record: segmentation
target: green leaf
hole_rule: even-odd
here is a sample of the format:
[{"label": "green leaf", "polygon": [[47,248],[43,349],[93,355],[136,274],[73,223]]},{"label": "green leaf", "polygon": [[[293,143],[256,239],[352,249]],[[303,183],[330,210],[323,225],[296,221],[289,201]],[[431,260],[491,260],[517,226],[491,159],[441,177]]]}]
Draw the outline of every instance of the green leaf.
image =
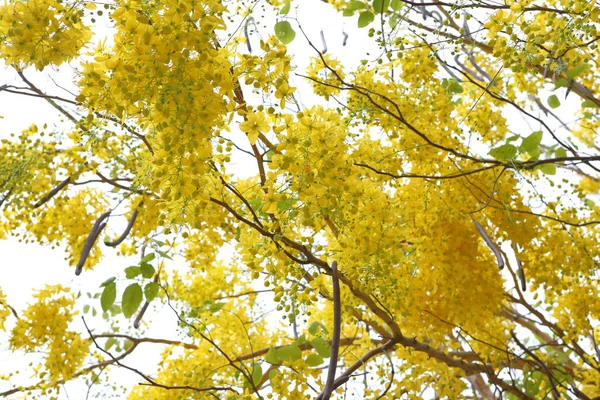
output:
[{"label": "green leaf", "polygon": [[532,133],[528,137],[524,138],[519,148],[520,152],[525,152],[531,155],[537,150],[539,150],[539,146],[541,142],[543,135],[543,131],[537,131]]},{"label": "green leaf", "polygon": [[140,262],[141,263],[146,263],[151,261],[155,259],[155,253],[149,253],[148,255],[144,256]]},{"label": "green leaf", "polygon": [[265,360],[269,363],[274,365],[278,365],[281,361],[274,347],[270,347],[266,355],[266,356]]},{"label": "green leaf", "polygon": [[276,350],[278,358],[284,361],[293,362],[298,360],[302,358],[302,353],[299,347],[295,345],[285,346],[280,348]]},{"label": "green leaf", "polygon": [[107,352],[115,343],[116,345],[117,341],[116,339],[111,337],[112,338],[108,338],[105,344],[104,348]]},{"label": "green leaf", "polygon": [[132,266],[125,269],[126,278],[129,279],[135,278],[137,276],[142,272],[140,267],[138,266]]},{"label": "green leaf", "polygon": [[359,15],[358,22],[358,27],[361,28],[368,26],[374,19],[374,15],[372,12],[368,11],[364,11]]},{"label": "green leaf", "polygon": [[305,360],[306,364],[312,367],[316,367],[322,364],[324,360],[323,359],[320,355],[316,354],[310,354]]},{"label": "green leaf", "polygon": [[298,201],[297,199],[293,198],[287,198],[287,199],[280,201],[277,203],[278,211],[280,212],[284,212],[288,210],[294,206]]},{"label": "green leaf", "polygon": [[89,312],[90,307],[89,305],[85,305],[83,308],[84,315],[85,314]]},{"label": "green leaf", "polygon": [[147,263],[143,262],[145,263],[141,263],[140,268],[141,273],[144,278],[148,278],[149,279],[153,277],[155,273],[155,269],[151,264]]},{"label": "green leaf", "polygon": [[144,288],[144,293],[145,297],[148,302],[152,301],[157,295],[160,288],[158,284],[154,282],[149,282],[151,283],[146,284]]},{"label": "green leaf", "polygon": [[521,137],[518,135],[514,135],[506,139],[506,142],[509,143],[513,141],[517,140]]},{"label": "green leaf", "polygon": [[122,306],[123,314],[128,318],[132,316],[136,311],[141,303],[143,298],[142,290],[141,286],[137,283],[133,283],[126,288],[123,294],[122,301]]},{"label": "green leaf", "polygon": [[559,88],[568,86],[569,84],[569,83],[568,79],[564,78],[562,78],[555,82],[555,86],[553,90],[555,90]]},{"label": "green leaf", "polygon": [[586,63],[583,63],[567,71],[567,76],[572,79],[582,73],[590,67],[590,65]]},{"label": "green leaf", "polygon": [[269,373],[269,378],[272,382],[277,376],[281,375],[281,372],[277,369],[272,369]]},{"label": "green leaf", "polygon": [[282,15],[286,15],[289,13],[291,5],[290,2],[290,0],[286,0],[285,4],[280,11],[281,16]]},{"label": "green leaf", "polygon": [[568,156],[565,148],[559,147],[554,153],[556,158],[560,158]]},{"label": "green leaf", "polygon": [[167,254],[167,253],[163,251],[157,250],[156,252],[162,257],[167,259],[172,260],[172,257]]},{"label": "green leaf", "polygon": [[109,310],[113,304],[116,298],[116,283],[113,281],[105,286],[100,299],[102,309],[105,311]]},{"label": "green leaf", "polygon": [[550,107],[554,109],[559,107],[560,106],[560,102],[557,96],[556,95],[552,95],[548,97],[547,102]]},{"label": "green leaf", "polygon": [[586,99],[588,100],[583,101],[582,106],[582,108],[598,108],[598,105],[594,102],[592,100]]},{"label": "green leaf", "polygon": [[306,338],[304,334],[301,334],[293,343],[293,345],[299,346],[307,342]]},{"label": "green leaf", "polygon": [[373,7],[375,11],[376,12],[382,14],[387,10],[389,6],[390,0],[373,0]]},{"label": "green leaf", "polygon": [[517,153],[517,148],[510,144],[505,144],[498,147],[491,149],[488,154],[494,158],[498,160],[509,160],[514,159]]},{"label": "green leaf", "polygon": [[326,334],[330,333],[329,332],[325,326],[320,322],[316,321],[315,321],[309,326],[308,331],[313,336],[317,334],[320,328],[325,334]]},{"label": "green leaf", "polygon": [[110,278],[109,278],[103,282],[100,286],[100,287],[104,287],[114,281],[115,281],[116,277],[112,277]]},{"label": "green leaf", "polygon": [[252,372],[252,380],[254,385],[256,386],[260,381],[262,377],[262,368],[260,364],[254,364]]},{"label": "green leaf", "polygon": [[292,42],[295,38],[296,34],[291,25],[288,21],[280,21],[275,24],[274,30],[276,35],[281,42],[286,45]]},{"label": "green leaf", "polygon": [[258,211],[261,209],[262,202],[261,199],[256,198],[254,199],[249,199],[248,202],[252,208],[253,210]]},{"label": "green leaf", "polygon": [[320,337],[314,337],[310,342],[313,347],[315,350],[319,355],[320,356],[324,358],[329,358],[331,354],[331,348],[329,342],[324,339]]},{"label": "green leaf", "polygon": [[395,11],[399,11],[403,6],[403,2],[399,0],[391,0],[390,4],[391,8]]},{"label": "green leaf", "polygon": [[539,166],[539,168],[544,174],[551,175],[555,175],[556,173],[556,165],[552,163],[547,163]]},{"label": "green leaf", "polygon": [[213,314],[218,312],[224,307],[225,303],[221,302],[211,302],[209,303],[207,308],[209,312],[213,313]]},{"label": "green leaf", "polygon": [[451,79],[443,79],[442,82],[442,86],[446,92],[446,93],[451,94],[455,94],[462,93],[463,89],[459,82],[455,79],[453,78],[449,78]]}]

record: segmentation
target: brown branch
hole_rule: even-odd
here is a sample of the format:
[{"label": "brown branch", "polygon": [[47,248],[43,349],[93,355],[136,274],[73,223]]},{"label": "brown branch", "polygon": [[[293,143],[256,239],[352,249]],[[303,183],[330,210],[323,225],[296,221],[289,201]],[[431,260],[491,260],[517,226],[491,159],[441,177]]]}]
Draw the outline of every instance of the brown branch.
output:
[{"label": "brown branch", "polygon": [[[267,354],[271,347],[267,347],[236,357],[234,360],[240,362],[250,360],[261,356]],[[355,342],[361,339],[360,337],[351,337],[347,338],[340,338],[339,345],[344,347],[352,345]],[[314,348],[310,342],[305,342],[298,345],[300,350],[309,350]],[[277,346],[271,346],[276,350],[287,346],[289,345],[279,345]],[[328,342],[331,346],[332,341],[330,339]],[[377,340],[373,340],[374,344],[378,342]]]},{"label": "brown branch", "polygon": [[396,179],[407,178],[412,178],[427,179],[436,180],[453,179],[462,177],[481,172],[498,167],[500,165],[492,165],[472,170],[454,174],[436,176],[434,175],[408,174],[395,174],[383,171],[378,170],[366,164],[360,163],[354,163],[354,165],[366,168],[376,173],[376,174],[385,175]]},{"label": "brown branch", "polygon": [[98,350],[107,355],[112,359],[114,363],[120,367],[128,370],[138,375],[148,383],[148,384],[140,383],[140,385],[148,385],[168,390],[190,390],[198,392],[217,391],[230,391],[239,394],[237,391],[230,387],[212,387],[200,388],[186,385],[184,386],[172,386],[159,383],[137,369],[123,364],[108,351],[100,347],[88,326],[84,318],[82,316],[82,320],[87,331],[92,341]]},{"label": "brown branch", "polygon": [[[140,311],[136,317],[134,321],[133,325],[135,329],[139,329],[140,323],[148,308],[150,303],[150,301],[146,300]],[[159,279],[159,275],[160,271],[155,274],[153,281],[154,283],[158,283]]]},{"label": "brown branch", "polygon": [[39,89],[31,82],[26,78],[21,70],[15,68],[17,73],[21,78],[31,89],[33,91],[38,94],[42,97],[55,108],[68,118],[68,119],[77,124],[78,120],[74,117],[67,111],[62,107],[56,103],[53,99],[49,97]]},{"label": "brown branch", "polygon": [[536,355],[524,345],[519,341],[514,331],[511,331],[511,336],[517,345],[527,354],[533,359],[537,362],[538,366],[542,369],[547,376],[549,380],[551,387],[551,391],[553,395],[554,399],[560,399],[560,394],[557,389],[555,379],[545,362],[544,362]]},{"label": "brown branch", "polygon": [[85,243],[79,260],[76,266],[75,275],[78,276],[81,274],[84,265],[95,242],[102,231],[107,224],[102,222],[111,214],[111,210],[103,214],[98,218],[93,226],[87,239]]},{"label": "brown branch", "polygon": [[317,400],[329,400],[334,388],[334,384],[338,359],[341,325],[341,307],[340,290],[337,267],[337,261],[333,261],[331,265],[331,269],[333,292],[333,311],[334,315],[332,341],[331,344],[331,352],[327,377],[325,386],[321,394],[317,398]]},{"label": "brown branch", "polygon": [[136,345],[143,343],[147,343],[162,344],[183,347],[187,349],[197,349],[198,347],[194,344],[171,340],[164,339],[150,338],[137,338],[129,335],[123,334],[117,334],[106,333],[102,334],[95,334],[92,336],[96,339],[107,338],[114,338],[125,339],[130,341]]}]

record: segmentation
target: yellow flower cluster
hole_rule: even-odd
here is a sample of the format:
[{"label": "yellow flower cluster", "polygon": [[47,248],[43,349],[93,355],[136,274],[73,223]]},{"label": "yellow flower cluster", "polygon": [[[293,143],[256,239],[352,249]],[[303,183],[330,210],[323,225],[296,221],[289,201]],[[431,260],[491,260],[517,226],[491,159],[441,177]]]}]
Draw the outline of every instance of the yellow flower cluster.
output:
[{"label": "yellow flower cluster", "polygon": [[82,364],[88,352],[89,342],[73,331],[69,330],[69,326],[76,314],[74,310],[75,298],[69,291],[60,285],[48,286],[34,294],[36,302],[28,307],[23,313],[11,333],[10,346],[11,350],[23,350],[29,352],[42,350],[47,352],[44,364],[44,370],[41,374],[48,374],[52,382],[62,379],[70,379]]},{"label": "yellow flower cluster", "polygon": [[53,0],[16,0],[0,7],[0,58],[4,58],[7,65],[14,64],[22,68],[33,65],[40,70],[49,64],[58,65],[70,60],[79,55],[81,50],[91,38],[91,30],[82,23],[83,12],[78,8],[64,5],[61,1]]},{"label": "yellow flower cluster", "polygon": [[11,313],[11,312],[6,301],[6,300],[5,296],[0,287],[0,330],[5,330],[5,328],[4,324],[6,320]]}]

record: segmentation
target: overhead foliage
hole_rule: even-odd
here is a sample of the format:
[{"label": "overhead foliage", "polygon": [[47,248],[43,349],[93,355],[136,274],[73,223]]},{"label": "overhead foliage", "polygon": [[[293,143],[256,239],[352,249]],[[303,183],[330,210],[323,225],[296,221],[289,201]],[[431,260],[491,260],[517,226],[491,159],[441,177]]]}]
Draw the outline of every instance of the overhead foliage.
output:
[{"label": "overhead foliage", "polygon": [[[598,53],[600,6],[587,0],[491,1],[328,0],[324,1],[118,0],[106,3],[40,0],[10,0],[0,8],[0,57],[23,81],[18,85],[0,83],[5,95],[43,97],[65,120],[61,128],[33,125],[0,142],[0,237],[65,247],[66,264],[82,281],[109,251],[140,260],[102,282],[89,282],[92,295],[79,297],[66,285],[39,288],[28,307],[17,311],[0,291],[1,341],[16,354],[42,352],[22,382],[12,374],[3,377],[0,395],[58,396],[68,382],[83,381],[99,393],[112,391],[111,379],[98,379],[104,370],[134,372],[140,384],[126,390],[127,399],[382,398],[592,399],[600,397],[599,207],[594,203],[600,189],[600,72]],[[33,83],[30,66],[51,76],[54,67],[69,62],[79,91],[69,98]],[[303,6],[346,18],[336,42],[296,15]],[[142,344],[164,348],[160,364],[139,369],[128,363]],[[151,337],[136,328],[164,325],[155,315],[159,308],[173,314],[178,321],[168,338]]]}]

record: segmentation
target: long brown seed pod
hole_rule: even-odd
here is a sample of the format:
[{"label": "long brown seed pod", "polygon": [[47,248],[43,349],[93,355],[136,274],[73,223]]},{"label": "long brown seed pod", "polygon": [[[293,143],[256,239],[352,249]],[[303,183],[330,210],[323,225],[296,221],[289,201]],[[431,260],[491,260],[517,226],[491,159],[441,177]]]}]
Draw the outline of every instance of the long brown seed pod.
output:
[{"label": "long brown seed pod", "polygon": [[500,251],[490,237],[489,237],[484,229],[479,222],[478,222],[472,217],[471,217],[475,225],[477,230],[484,240],[487,245],[488,245],[495,255],[497,259],[497,262],[499,269],[503,269],[504,265],[505,265],[504,260]]},{"label": "long brown seed pod", "polygon": [[92,228],[84,246],[78,263],[76,267],[75,274],[78,277],[81,273],[84,265],[95,242],[103,229],[107,224],[102,222],[110,215],[111,211],[108,211],[101,215],[96,221]]},{"label": "long brown seed pod", "polygon": [[52,198],[65,187],[70,183],[71,179],[72,178],[68,177],[64,180],[41,199],[37,202],[35,203],[33,207],[34,209],[40,207]]},{"label": "long brown seed pod", "polygon": [[129,234],[134,224],[138,214],[138,209],[136,208],[133,213],[130,219],[126,228],[119,238],[113,241],[104,241],[105,246],[115,247],[122,243],[127,237]]}]

